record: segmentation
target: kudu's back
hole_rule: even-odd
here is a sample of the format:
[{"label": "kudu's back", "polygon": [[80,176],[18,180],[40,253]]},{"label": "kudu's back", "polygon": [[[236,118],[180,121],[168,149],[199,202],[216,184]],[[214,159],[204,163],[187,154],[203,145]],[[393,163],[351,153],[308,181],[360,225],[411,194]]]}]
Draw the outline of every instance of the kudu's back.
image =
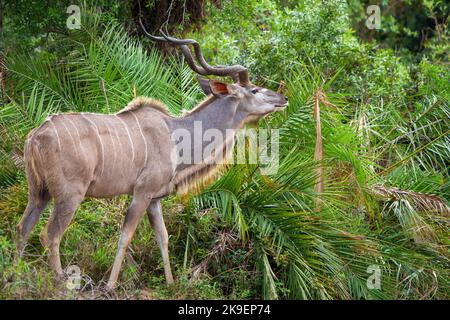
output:
[{"label": "kudu's back", "polygon": [[39,192],[48,191],[52,198],[68,192],[68,188],[75,188],[85,189],[85,196],[100,197],[109,197],[122,194],[132,194],[134,185],[146,168],[153,167],[157,170],[171,172],[170,153],[171,149],[170,132],[164,119],[167,115],[159,104],[151,100],[137,99],[132,102],[122,111],[114,115],[110,115],[87,113],[67,113],[50,116],[40,127],[32,131],[27,140],[25,150],[25,160],[30,187],[30,191]]}]

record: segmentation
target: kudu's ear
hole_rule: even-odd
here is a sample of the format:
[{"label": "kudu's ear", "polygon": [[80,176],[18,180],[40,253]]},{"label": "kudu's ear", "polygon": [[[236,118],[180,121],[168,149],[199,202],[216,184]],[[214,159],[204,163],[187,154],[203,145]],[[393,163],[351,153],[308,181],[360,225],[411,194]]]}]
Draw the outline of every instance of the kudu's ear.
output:
[{"label": "kudu's ear", "polygon": [[215,96],[221,96],[229,94],[229,88],[227,84],[215,80],[211,80],[201,77],[197,77],[200,85],[205,94],[208,95],[212,94]]}]

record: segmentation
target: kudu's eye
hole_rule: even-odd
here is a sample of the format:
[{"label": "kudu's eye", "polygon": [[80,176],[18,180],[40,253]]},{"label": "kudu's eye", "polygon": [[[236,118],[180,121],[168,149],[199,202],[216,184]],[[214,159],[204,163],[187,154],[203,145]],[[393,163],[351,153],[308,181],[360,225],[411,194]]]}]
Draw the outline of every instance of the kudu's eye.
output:
[{"label": "kudu's eye", "polygon": [[251,90],[252,93],[255,94],[258,92],[258,89],[255,89]]}]

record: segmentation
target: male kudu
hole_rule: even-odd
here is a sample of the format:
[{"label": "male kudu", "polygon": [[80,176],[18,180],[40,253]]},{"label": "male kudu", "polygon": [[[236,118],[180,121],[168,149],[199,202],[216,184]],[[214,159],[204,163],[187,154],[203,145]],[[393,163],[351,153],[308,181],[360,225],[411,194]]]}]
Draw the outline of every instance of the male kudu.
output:
[{"label": "male kudu", "polygon": [[[180,48],[190,67],[200,75],[230,76],[235,80],[233,85],[203,78],[199,79],[202,88],[209,97],[192,111],[179,118],[170,116],[163,103],[143,97],[137,98],[121,111],[113,115],[88,113],[68,113],[52,115],[39,127],[30,132],[25,147],[25,160],[29,191],[28,204],[17,227],[17,254],[22,255],[28,237],[50,199],[54,198],[54,208],[41,239],[42,244],[49,249],[49,260],[51,268],[59,275],[63,275],[59,252],[60,240],[84,197],[111,197],[129,193],[133,198],[125,216],[115,259],[107,286],[113,288],[117,280],[124,256],[139,222],[146,211],[161,251],[167,284],[173,282],[168,253],[168,237],[159,201],[175,190],[179,190],[210,173],[218,163],[209,161],[180,163],[172,152],[176,145],[172,134],[181,129],[194,135],[194,124],[200,120],[204,130],[213,128],[222,131],[239,128],[287,105],[287,98],[279,93],[250,84],[247,69],[239,65],[227,67],[214,67],[207,64],[203,57],[198,43],[193,40],[183,40],[172,38],[163,33],[163,37],[150,36],[144,29],[147,36],[154,40],[165,41]],[[231,144],[225,140],[216,142],[218,148]],[[188,45],[193,45],[195,57],[200,66],[195,61]]]}]

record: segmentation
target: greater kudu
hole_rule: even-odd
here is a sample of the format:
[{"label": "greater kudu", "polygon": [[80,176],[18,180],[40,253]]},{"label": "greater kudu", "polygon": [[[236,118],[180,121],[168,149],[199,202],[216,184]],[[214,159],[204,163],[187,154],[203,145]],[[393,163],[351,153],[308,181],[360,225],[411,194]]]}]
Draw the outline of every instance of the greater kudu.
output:
[{"label": "greater kudu", "polygon": [[[196,121],[201,121],[204,130],[213,128],[222,131],[239,128],[249,121],[254,121],[287,105],[287,98],[273,91],[250,84],[247,69],[239,65],[224,67],[209,66],[203,57],[198,43],[193,40],[182,40],[170,37],[163,33],[163,37],[153,37],[143,29],[152,40],[165,41],[180,48],[190,67],[199,75],[231,76],[235,81],[231,84],[199,78],[200,85],[209,97],[192,111],[178,118],[172,117],[162,103],[143,97],[137,98],[121,111],[112,115],[88,113],[68,113],[52,115],[39,127],[29,133],[25,148],[25,160],[29,191],[28,204],[17,227],[17,254],[22,255],[28,237],[50,199],[54,198],[54,208],[41,239],[42,244],[49,249],[49,260],[51,268],[59,275],[63,275],[59,252],[60,240],[84,197],[110,197],[129,193],[133,198],[125,216],[115,259],[107,286],[113,288],[117,280],[124,256],[139,222],[146,211],[161,251],[167,284],[173,282],[168,253],[168,237],[159,200],[210,173],[218,163],[204,162],[179,163],[173,153],[176,143],[173,138],[173,133],[181,129],[193,134]],[[196,59],[200,65],[196,64],[188,45],[193,45]],[[223,139],[217,147],[229,145],[230,141]]]}]

